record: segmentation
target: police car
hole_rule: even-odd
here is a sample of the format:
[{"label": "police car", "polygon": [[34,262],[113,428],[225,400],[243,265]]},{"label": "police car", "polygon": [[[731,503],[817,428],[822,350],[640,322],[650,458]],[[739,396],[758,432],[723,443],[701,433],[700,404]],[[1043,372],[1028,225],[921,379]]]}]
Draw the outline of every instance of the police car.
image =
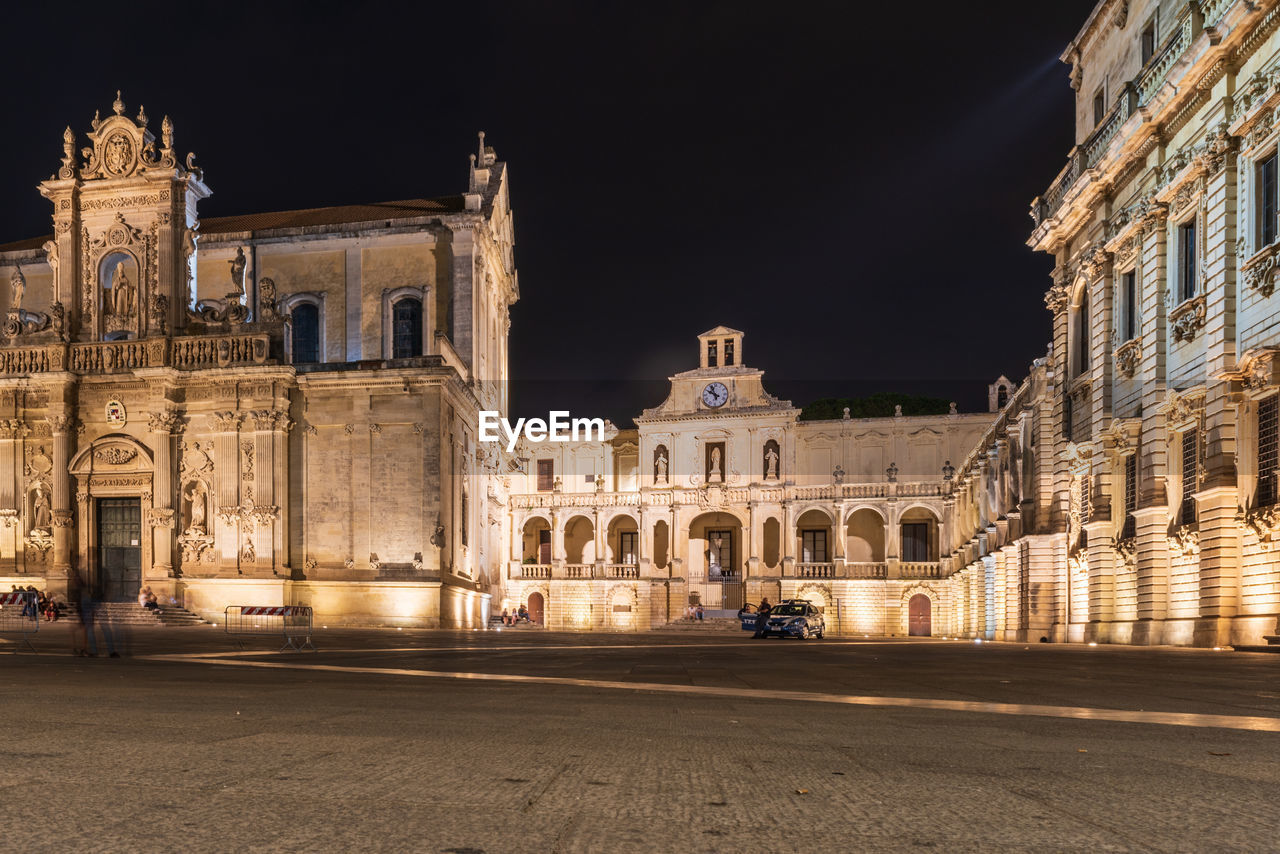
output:
[{"label": "police car", "polygon": [[[767,637],[773,633],[781,637],[791,636],[806,639],[812,637],[823,638],[825,631],[825,621],[821,612],[809,600],[797,599],[788,599],[772,608],[763,636]],[[755,631],[756,614],[742,616],[742,630]]]}]

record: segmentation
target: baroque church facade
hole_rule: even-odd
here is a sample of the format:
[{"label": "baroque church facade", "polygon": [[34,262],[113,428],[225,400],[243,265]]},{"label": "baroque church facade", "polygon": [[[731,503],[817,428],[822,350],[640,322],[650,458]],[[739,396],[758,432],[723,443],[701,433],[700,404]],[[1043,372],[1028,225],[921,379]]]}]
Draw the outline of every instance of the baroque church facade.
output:
[{"label": "baroque church facade", "polygon": [[62,594],[80,589],[108,599],[132,599],[143,584],[207,617],[232,604],[310,604],[326,622],[483,626],[494,584],[488,568],[501,543],[484,491],[474,432],[479,409],[505,410],[508,308],[518,297],[506,166],[481,139],[466,192],[446,198],[201,219],[197,207],[212,192],[192,154],[180,159],[168,116],[155,131],[144,109],[132,118],[118,95],[109,116],[94,116],[82,150],[71,127],[65,130],[60,168],[38,188],[52,205],[52,235],[0,247],[0,264],[9,280],[0,367],[0,583],[33,583]]}]

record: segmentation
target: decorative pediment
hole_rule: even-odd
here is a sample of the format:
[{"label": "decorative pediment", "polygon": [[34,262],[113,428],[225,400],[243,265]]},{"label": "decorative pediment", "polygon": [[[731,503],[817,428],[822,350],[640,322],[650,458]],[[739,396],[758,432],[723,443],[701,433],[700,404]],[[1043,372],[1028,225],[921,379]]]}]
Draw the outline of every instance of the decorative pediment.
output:
[{"label": "decorative pediment", "polygon": [[98,440],[78,453],[71,461],[69,469],[73,475],[84,476],[92,474],[126,474],[152,471],[152,456],[147,448],[129,437],[121,435],[111,435]]},{"label": "decorative pediment", "polygon": [[1126,378],[1132,378],[1135,374],[1142,357],[1142,337],[1138,336],[1119,347],[1115,352],[1115,361],[1118,372]]},{"label": "decorative pediment", "polygon": [[[149,118],[141,107],[136,119],[125,116],[125,105],[117,91],[117,97],[113,104],[113,115],[101,120],[96,114],[91,124],[91,130],[87,135],[92,144],[80,151],[85,162],[79,171],[82,179],[131,177],[149,168],[180,169],[173,146],[173,126],[168,117],[164,117],[161,126],[161,147],[157,153],[155,136],[148,130]],[[74,135],[69,128],[64,134],[64,158],[60,177],[69,178],[73,165]]]},{"label": "decorative pediment", "polygon": [[1194,340],[1198,331],[1204,326],[1207,318],[1207,303],[1205,295],[1201,294],[1180,304],[1169,313],[1169,322],[1174,342]]},{"label": "decorative pediment", "polygon": [[1137,418],[1130,419],[1115,419],[1100,434],[1104,448],[1111,452],[1119,454],[1125,454],[1136,449],[1140,435],[1141,425],[1141,419]]},{"label": "decorative pediment", "polygon": [[1165,414],[1170,429],[1183,429],[1199,422],[1203,415],[1205,402],[1206,391],[1204,386],[1199,386],[1180,392],[1170,388],[1164,400],[1157,409]]}]

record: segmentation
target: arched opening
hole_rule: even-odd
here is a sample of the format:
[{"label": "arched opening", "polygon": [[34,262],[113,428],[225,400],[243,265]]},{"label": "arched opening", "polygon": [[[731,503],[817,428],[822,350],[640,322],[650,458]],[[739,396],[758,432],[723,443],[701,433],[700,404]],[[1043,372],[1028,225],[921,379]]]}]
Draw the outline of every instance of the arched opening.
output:
[{"label": "arched opening", "polygon": [[571,577],[596,561],[596,552],[594,540],[594,526],[591,520],[584,516],[576,516],[569,520],[564,529],[564,545],[568,570]]},{"label": "arched opening", "polygon": [[781,526],[779,520],[775,517],[770,517],[765,521],[763,531],[763,558],[766,568],[777,569],[780,559],[781,537]]},{"label": "arched opening", "polygon": [[412,297],[405,297],[395,302],[392,308],[392,358],[408,358],[422,355],[422,300]]},{"label": "arched opening", "polygon": [[688,567],[691,599],[696,594],[700,603],[707,609],[721,609],[736,611],[742,605],[742,525],[738,518],[730,514],[713,512],[699,515],[689,525],[689,551],[686,562]]},{"label": "arched opening", "polygon": [[545,618],[545,601],[542,593],[536,591],[529,594],[528,599],[527,608],[530,622],[536,625],[543,625]]},{"label": "arched opening", "polygon": [[846,562],[852,564],[882,564],[885,560],[885,527],[883,518],[874,510],[867,508],[855,510],[848,518],[845,526],[846,546]]},{"label": "arched opening", "polygon": [[795,522],[796,552],[798,559],[797,574],[801,577],[833,577],[833,551],[832,520],[824,511],[814,508],[803,512]]},{"label": "arched opening", "polygon": [[526,521],[522,533],[522,564],[549,567],[552,561],[551,546],[551,529],[548,521],[540,517],[536,517]]},{"label": "arched opening", "polygon": [[918,593],[910,597],[908,604],[908,636],[931,636],[932,602],[926,594]]},{"label": "arched opening", "polygon": [[635,629],[638,616],[637,598],[633,589],[620,587],[611,591],[606,602],[606,619],[610,628],[623,631]]},{"label": "arched opening", "polygon": [[1085,374],[1090,368],[1090,342],[1091,336],[1089,299],[1087,290],[1082,289],[1075,312],[1073,357],[1074,367],[1073,376]]},{"label": "arched opening", "polygon": [[291,322],[291,343],[292,361],[297,364],[319,362],[319,344],[320,314],[318,305],[310,302],[304,302],[295,306],[290,314]]},{"label": "arched opening", "polygon": [[123,340],[136,337],[138,328],[139,276],[139,265],[133,255],[126,252],[112,252],[103,257],[99,265],[99,304],[97,308],[102,318],[102,340]]},{"label": "arched opening", "polygon": [[900,559],[904,563],[930,563],[938,561],[938,519],[932,512],[924,508],[919,507],[910,509],[900,519],[901,549]]},{"label": "arched opening", "polygon": [[638,577],[639,551],[639,536],[638,523],[631,516],[623,515],[615,518],[610,522],[606,532],[606,560],[610,575],[617,577]]}]

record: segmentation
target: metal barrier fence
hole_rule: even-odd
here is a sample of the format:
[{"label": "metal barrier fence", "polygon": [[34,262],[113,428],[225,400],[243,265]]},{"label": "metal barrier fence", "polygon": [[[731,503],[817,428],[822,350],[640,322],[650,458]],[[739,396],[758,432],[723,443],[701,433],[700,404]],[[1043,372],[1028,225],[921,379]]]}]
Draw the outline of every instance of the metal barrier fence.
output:
[{"label": "metal barrier fence", "polygon": [[236,638],[241,650],[245,647],[240,637],[255,635],[280,636],[286,641],[280,650],[291,649],[298,651],[307,648],[317,651],[312,641],[313,619],[312,608],[308,606],[227,606],[224,610],[224,625],[226,635]]},{"label": "metal barrier fence", "polygon": [[21,646],[25,646],[33,652],[37,651],[30,641],[30,636],[38,631],[40,623],[37,594],[31,590],[0,593],[0,634],[15,634],[20,636],[21,644],[14,650],[15,654]]}]

